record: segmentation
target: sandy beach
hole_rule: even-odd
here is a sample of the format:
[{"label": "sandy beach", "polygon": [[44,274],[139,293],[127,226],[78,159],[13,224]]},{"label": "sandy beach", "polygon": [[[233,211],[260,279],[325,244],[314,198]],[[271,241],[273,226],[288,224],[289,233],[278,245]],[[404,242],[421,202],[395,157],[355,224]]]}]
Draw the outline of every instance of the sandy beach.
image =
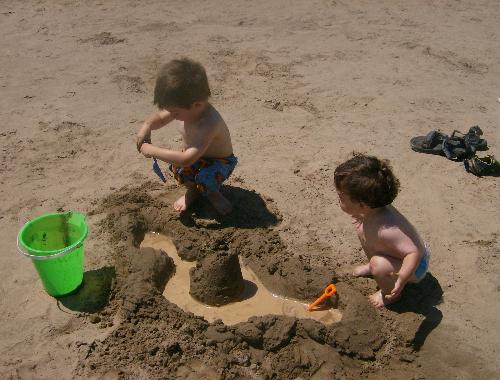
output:
[{"label": "sandy beach", "polygon": [[[0,91],[0,242],[0,378],[5,379],[310,379],[499,379],[500,370],[500,226],[499,177],[476,177],[466,172],[462,163],[410,150],[409,139],[436,130],[449,134],[479,124],[490,149],[484,153],[500,157],[500,9],[498,1],[266,1],[38,1],[0,1]],[[156,72],[164,62],[185,55],[205,65],[212,92],[211,100],[227,122],[239,162],[224,191],[236,206],[232,215],[220,219],[204,201],[180,218],[170,205],[182,192],[169,175],[164,186],[151,170],[151,162],[137,152],[133,138],[145,117],[156,110],[152,103]],[[349,218],[338,206],[333,180],[335,167],[350,157],[354,151],[389,159],[402,186],[394,205],[413,223],[432,250],[429,274],[420,287],[410,287],[398,306],[380,311],[371,308],[365,297],[376,290],[374,280],[351,278],[352,267],[366,260]],[[208,321],[182,310],[162,295],[165,284],[175,271],[167,256],[156,250],[140,256],[139,243],[149,231],[171,236],[181,257],[196,261],[215,251],[235,251],[271,292],[288,297],[312,299],[331,278],[338,284],[342,321],[328,326],[291,316],[261,316],[233,326]],[[16,236],[25,222],[44,213],[70,211],[85,212],[90,232],[85,242],[85,285],[77,294],[59,300],[47,295],[31,262],[16,251]],[[173,148],[180,146],[179,121],[153,134],[155,144]]]}]

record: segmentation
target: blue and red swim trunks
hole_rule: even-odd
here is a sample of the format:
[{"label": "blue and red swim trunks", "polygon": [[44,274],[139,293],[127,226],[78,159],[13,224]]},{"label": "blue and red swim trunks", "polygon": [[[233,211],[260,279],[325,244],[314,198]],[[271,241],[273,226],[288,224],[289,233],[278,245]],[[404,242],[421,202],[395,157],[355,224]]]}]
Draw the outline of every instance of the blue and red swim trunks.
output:
[{"label": "blue and red swim trunks", "polygon": [[175,178],[179,184],[182,184],[191,182],[196,184],[197,189],[205,195],[212,192],[218,192],[223,182],[230,176],[238,162],[237,157],[232,154],[225,158],[201,158],[192,165],[187,167],[177,167],[171,164],[169,167]]}]

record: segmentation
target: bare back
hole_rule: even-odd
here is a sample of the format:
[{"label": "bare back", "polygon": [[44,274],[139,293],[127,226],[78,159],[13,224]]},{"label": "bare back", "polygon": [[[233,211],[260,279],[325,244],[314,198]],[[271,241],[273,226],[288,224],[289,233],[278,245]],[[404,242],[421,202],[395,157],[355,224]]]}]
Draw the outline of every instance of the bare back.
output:
[{"label": "bare back", "polygon": [[227,126],[220,114],[212,105],[208,104],[207,109],[199,120],[193,123],[184,123],[184,127],[180,131],[183,138],[183,144],[185,149],[195,146],[205,145],[206,141],[199,141],[210,139],[202,157],[213,158],[224,158],[233,154],[233,149],[230,134]]},{"label": "bare back", "polygon": [[423,254],[425,247],[420,237],[415,229],[407,219],[394,207],[389,205],[385,207],[378,213],[368,220],[361,221],[357,220],[353,221],[362,246],[369,259],[374,255],[386,255],[394,257],[401,260],[409,253],[417,251],[421,255]]}]

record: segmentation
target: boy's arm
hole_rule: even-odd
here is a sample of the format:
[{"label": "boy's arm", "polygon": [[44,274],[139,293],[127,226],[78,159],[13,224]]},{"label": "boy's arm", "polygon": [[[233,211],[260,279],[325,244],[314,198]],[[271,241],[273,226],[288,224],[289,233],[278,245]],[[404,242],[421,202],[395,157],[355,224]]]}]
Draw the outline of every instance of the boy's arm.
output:
[{"label": "boy's arm", "polygon": [[161,110],[149,116],[143,123],[137,134],[136,143],[138,151],[141,151],[141,146],[145,141],[150,140],[151,132],[152,130],[156,130],[161,128],[167,124],[174,120],[174,119],[168,111],[165,110]]},{"label": "boy's arm", "polygon": [[153,157],[172,164],[179,167],[185,167],[194,164],[197,160],[201,158],[209,146],[216,134],[218,129],[218,125],[214,125],[210,126],[206,125],[201,128],[195,137],[192,145],[183,151],[178,151],[162,148],[146,143],[142,144],[140,151],[147,157]]}]

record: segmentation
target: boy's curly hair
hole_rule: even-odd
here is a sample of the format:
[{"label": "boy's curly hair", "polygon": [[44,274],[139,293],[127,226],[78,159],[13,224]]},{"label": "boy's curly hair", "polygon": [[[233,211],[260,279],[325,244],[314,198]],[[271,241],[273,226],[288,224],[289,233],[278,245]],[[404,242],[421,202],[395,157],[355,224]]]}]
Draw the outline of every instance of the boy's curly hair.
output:
[{"label": "boy's curly hair", "polygon": [[397,195],[399,187],[399,181],[394,175],[388,160],[380,160],[373,156],[368,156],[354,152],[354,157],[341,164],[335,169],[334,176],[334,180],[336,188],[341,191],[346,193],[352,200],[362,202],[372,208],[382,207],[391,204]]},{"label": "boy's curly hair", "polygon": [[194,102],[199,101],[207,100],[211,94],[206,73],[202,65],[188,58],[183,58],[179,59],[175,59],[162,66],[158,74],[154,91],[154,99],[153,103],[162,109],[169,106],[179,107],[189,109]]}]

